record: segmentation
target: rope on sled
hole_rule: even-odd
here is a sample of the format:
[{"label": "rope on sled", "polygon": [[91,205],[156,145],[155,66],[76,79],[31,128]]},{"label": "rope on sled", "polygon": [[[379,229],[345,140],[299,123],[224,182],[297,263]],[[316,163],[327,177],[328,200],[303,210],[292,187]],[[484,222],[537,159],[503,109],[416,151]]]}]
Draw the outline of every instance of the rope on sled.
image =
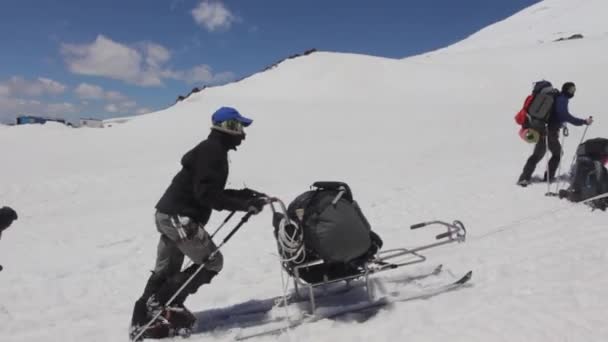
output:
[{"label": "rope on sled", "polygon": [[[277,241],[281,255],[281,262],[292,262],[297,264],[302,262],[305,260],[306,254],[304,246],[303,235],[299,226],[294,222],[285,217],[283,217],[280,222],[277,232]],[[292,232],[291,235],[288,231],[288,226]]]}]

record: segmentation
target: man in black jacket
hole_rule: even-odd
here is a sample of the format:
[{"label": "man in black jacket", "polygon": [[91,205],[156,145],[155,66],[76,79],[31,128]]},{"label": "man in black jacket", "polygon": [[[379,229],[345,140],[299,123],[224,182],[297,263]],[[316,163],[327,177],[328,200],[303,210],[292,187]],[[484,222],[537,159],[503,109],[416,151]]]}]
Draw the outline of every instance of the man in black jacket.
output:
[{"label": "man in black jacket", "polygon": [[[212,210],[247,211],[258,214],[266,203],[266,198],[249,189],[237,190],[224,190],[228,175],[228,150],[235,150],[245,138],[244,128],[251,124],[252,120],[244,117],[234,108],[222,107],[212,115],[212,130],[207,138],[183,156],[181,162],[182,168],[173,179],[171,184],[156,205],[156,226],[161,235],[157,252],[156,266],[146,285],[143,295],[136,301],[132,319],[131,337],[133,338],[157,310],[161,310],[166,303],[196,270],[204,263],[203,268],[170,305],[180,309],[183,315],[183,322],[176,324],[189,329],[196,319],[182,306],[188,294],[195,293],[200,286],[209,282],[221,271],[223,264],[223,256],[218,252],[211,260],[205,260],[217,248],[204,228],[210,217]],[[167,329],[179,329],[179,326],[156,325],[146,331],[143,337],[167,337],[174,333]],[[185,255],[194,263],[184,271],[180,271]]]}]

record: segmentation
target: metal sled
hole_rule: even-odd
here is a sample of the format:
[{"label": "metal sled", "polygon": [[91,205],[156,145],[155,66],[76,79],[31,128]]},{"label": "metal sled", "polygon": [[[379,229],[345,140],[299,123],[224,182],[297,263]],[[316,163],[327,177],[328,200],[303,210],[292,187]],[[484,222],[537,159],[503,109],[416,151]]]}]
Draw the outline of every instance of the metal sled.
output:
[{"label": "metal sled", "polygon": [[[420,263],[425,261],[426,257],[418,252],[456,242],[460,243],[465,241],[466,237],[466,229],[463,223],[457,220],[450,223],[438,220],[425,222],[412,225],[409,229],[418,229],[432,225],[438,225],[442,226],[447,230],[435,236],[436,242],[413,248],[401,248],[379,251],[374,258],[363,264],[361,272],[348,276],[330,279],[326,275],[322,281],[313,283],[305,282],[300,275],[300,271],[305,268],[325,264],[321,259],[299,264],[293,268],[293,274],[294,294],[297,299],[303,299],[300,290],[301,287],[307,289],[310,306],[310,313],[314,315],[316,308],[315,293],[314,289],[320,287],[344,281],[348,286],[352,280],[363,278],[368,296],[372,301],[372,288],[370,285],[370,276],[382,272],[396,269],[401,267]],[[270,198],[269,201],[273,214],[278,213],[288,217],[286,206],[279,198]]]}]

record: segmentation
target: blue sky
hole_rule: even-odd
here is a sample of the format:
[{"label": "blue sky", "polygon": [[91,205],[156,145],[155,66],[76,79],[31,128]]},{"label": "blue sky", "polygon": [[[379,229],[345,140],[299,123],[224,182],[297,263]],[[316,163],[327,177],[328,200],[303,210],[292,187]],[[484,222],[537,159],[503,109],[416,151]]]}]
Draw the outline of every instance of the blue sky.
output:
[{"label": "blue sky", "polygon": [[486,26],[533,4],[539,0],[374,0],[316,0],[296,1],[274,0],[226,0],[222,1],[182,0],[3,0],[0,10],[0,121],[6,121],[18,114],[32,114],[65,117],[93,117],[104,118],[161,109],[171,105],[178,95],[188,93],[194,86],[221,84],[253,73],[287,56],[312,48],[328,51],[349,52],[396,58],[400,58],[436,49],[458,41]]}]

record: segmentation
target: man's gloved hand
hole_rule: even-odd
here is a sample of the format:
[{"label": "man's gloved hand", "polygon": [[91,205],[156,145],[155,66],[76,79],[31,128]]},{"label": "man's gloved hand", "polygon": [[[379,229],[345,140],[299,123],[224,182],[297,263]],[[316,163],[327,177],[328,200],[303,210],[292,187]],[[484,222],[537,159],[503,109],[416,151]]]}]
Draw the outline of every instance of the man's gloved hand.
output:
[{"label": "man's gloved hand", "polygon": [[11,208],[6,206],[1,208],[0,209],[0,232],[7,228],[11,225],[14,220],[17,220],[18,217],[16,212]]},{"label": "man's gloved hand", "polygon": [[243,188],[245,189],[238,190],[244,198],[251,199],[261,197],[268,197],[263,193],[247,188]]},{"label": "man's gloved hand", "polygon": [[247,203],[247,211],[252,213],[255,215],[259,214],[262,210],[264,206],[268,203],[268,201],[267,197],[257,197],[250,199]]},{"label": "man's gloved hand", "polygon": [[592,116],[589,117],[585,120],[587,125],[591,125],[594,121],[594,120]]},{"label": "man's gloved hand", "polygon": [[247,201],[248,200],[259,197],[267,197],[266,195],[260,192],[247,188],[242,188],[244,189],[236,190],[230,189],[224,190],[224,193],[228,196],[239,199]]}]

